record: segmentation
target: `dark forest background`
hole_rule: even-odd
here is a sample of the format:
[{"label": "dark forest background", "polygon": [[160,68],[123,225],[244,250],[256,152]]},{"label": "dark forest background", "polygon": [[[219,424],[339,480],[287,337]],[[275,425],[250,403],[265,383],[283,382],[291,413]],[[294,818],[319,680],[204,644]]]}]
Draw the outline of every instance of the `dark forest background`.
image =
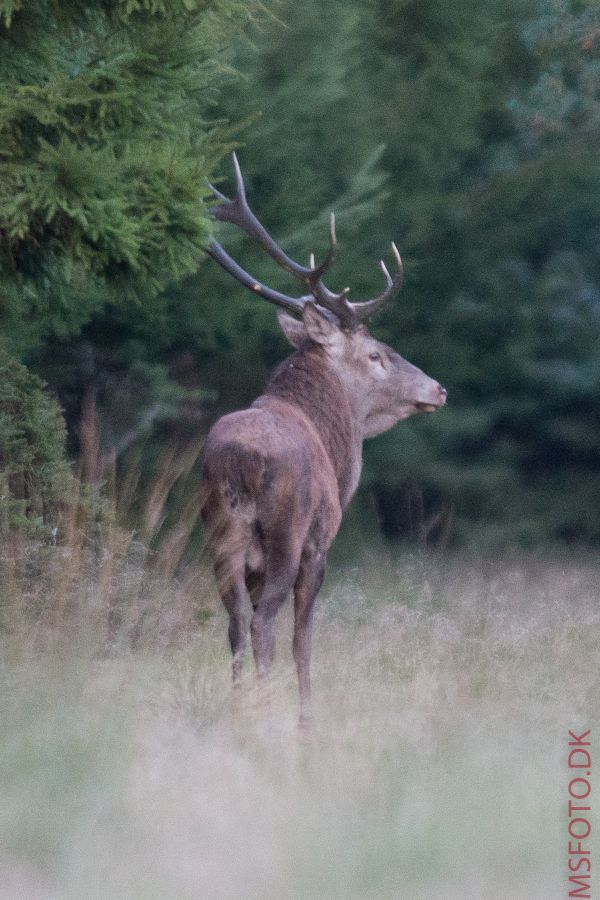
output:
[{"label": "dark forest background", "polygon": [[[380,290],[379,260],[394,239],[402,252],[407,278],[400,298],[375,320],[371,330],[448,388],[449,406],[433,417],[416,417],[367,444],[362,484],[347,526],[355,537],[381,528],[388,538],[493,549],[596,545],[600,539],[600,7],[590,0],[306,0],[300,3],[247,0],[101,0],[91,3],[0,0],[0,528],[52,529],[72,472],[63,457],[89,459],[79,472],[88,482],[102,484],[115,458],[118,481],[136,471],[136,492],[143,494],[169,458],[185,458],[185,485],[171,479],[174,519],[188,498],[199,463],[191,452],[218,414],[247,404],[259,393],[270,369],[287,351],[272,308],[233,283],[202,253],[211,232],[209,179],[227,193],[231,187],[230,151],[237,147],[252,207],[288,252],[301,259],[326,247],[329,213],[337,212],[339,254],[330,282],[361,297]],[[233,229],[221,228],[218,237],[247,268],[270,285],[293,292],[294,286]],[[66,429],[51,397],[64,409]]]}]

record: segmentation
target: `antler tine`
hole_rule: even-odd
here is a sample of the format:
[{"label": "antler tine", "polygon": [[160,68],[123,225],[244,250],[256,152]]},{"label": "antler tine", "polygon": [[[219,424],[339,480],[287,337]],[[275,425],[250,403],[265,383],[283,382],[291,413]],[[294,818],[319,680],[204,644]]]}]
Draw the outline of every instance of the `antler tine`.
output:
[{"label": "antler tine", "polygon": [[319,267],[315,267],[314,260],[314,254],[310,253],[311,274],[307,280],[314,298],[320,307],[333,313],[339,320],[343,328],[351,330],[355,327],[353,312],[353,305],[347,301],[347,296],[350,291],[349,287],[344,288],[340,293],[336,294],[328,289],[322,280],[322,276],[331,264],[335,256],[337,241],[335,226],[335,216],[332,211],[330,218],[330,247],[326,258]]},{"label": "antler tine", "polygon": [[330,218],[329,245],[328,252],[320,265],[315,268],[314,255],[311,254],[311,260],[312,278],[316,280],[322,278],[324,274],[328,271],[335,259],[337,248],[337,240],[335,224],[335,214],[331,211]]},{"label": "antler tine", "polygon": [[236,181],[237,195],[244,204],[246,204],[246,199],[245,186],[237,155],[234,150],[232,153],[232,157],[234,168]]},{"label": "antler tine", "polygon": [[[338,318],[343,328],[354,331],[358,326],[375,313],[394,296],[400,291],[403,281],[403,266],[401,257],[396,245],[393,241],[391,246],[397,269],[395,276],[391,276],[384,261],[380,260],[380,266],[386,280],[386,288],[384,292],[371,300],[362,302],[349,302],[347,298],[350,288],[345,288],[338,294],[331,292],[323,283],[320,277],[314,276],[310,282],[311,291],[320,306],[333,312]],[[335,228],[335,221],[332,214],[331,231],[331,243],[334,248],[336,243]]]},{"label": "antler tine", "polygon": [[394,277],[391,276],[383,260],[380,261],[380,265],[386,280],[386,288],[381,294],[370,300],[362,302],[355,302],[350,305],[355,324],[355,327],[378,311],[391,299],[398,294],[402,286],[404,278],[404,273],[402,260],[399,252],[394,242],[392,242],[391,246],[397,269]]},{"label": "antler tine", "polygon": [[210,212],[216,220],[230,223],[240,228],[259,244],[281,267],[308,285],[312,279],[321,277],[330,266],[335,256],[336,243],[334,225],[330,230],[330,246],[324,261],[317,267],[307,268],[289,257],[270,235],[252,211],[247,201],[243,177],[237,156],[232,153],[236,184],[236,197],[232,200],[210,185],[217,199],[222,201],[219,205],[211,208]]}]

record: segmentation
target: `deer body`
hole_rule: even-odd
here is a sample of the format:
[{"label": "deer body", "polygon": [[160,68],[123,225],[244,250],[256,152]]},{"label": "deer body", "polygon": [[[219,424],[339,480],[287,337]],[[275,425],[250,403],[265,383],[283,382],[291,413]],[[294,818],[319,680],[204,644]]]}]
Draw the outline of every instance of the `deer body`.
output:
[{"label": "deer body", "polygon": [[[392,427],[397,421],[418,412],[431,412],[445,402],[446,392],[440,385],[369,334],[361,320],[383,302],[381,298],[361,304],[348,304],[345,291],[335,296],[320,281],[325,266],[303,269],[284,255],[250,216],[237,163],[238,198],[215,209],[215,216],[232,221],[249,231],[274,257],[310,286],[312,297],[288,298],[259,284],[233,262],[215,242],[208,251],[229,272],[263,297],[301,315],[301,321],[280,310],[279,324],[296,351],[275,370],[264,393],[248,409],[226,415],[215,424],[207,439],[204,457],[202,514],[221,598],[229,614],[229,637],[233,658],[233,682],[238,682],[249,630],[258,676],[267,674],[274,657],[273,623],[277,612],[292,590],[294,595],[293,655],[297,666],[302,719],[309,715],[311,626],[314,602],[323,579],[327,554],[340,525],[343,511],[356,489],[360,477],[363,441]],[[385,270],[389,293],[398,289],[402,269],[397,255],[400,273],[394,282]],[[332,244],[326,265],[331,263],[336,238],[332,227]]]}]

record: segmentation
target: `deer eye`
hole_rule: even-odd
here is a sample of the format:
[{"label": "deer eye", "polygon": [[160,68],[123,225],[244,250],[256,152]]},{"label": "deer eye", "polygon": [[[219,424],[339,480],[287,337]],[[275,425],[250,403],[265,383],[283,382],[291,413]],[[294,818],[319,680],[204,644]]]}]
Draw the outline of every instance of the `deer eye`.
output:
[{"label": "deer eye", "polygon": [[375,362],[379,361],[380,363],[381,361],[381,355],[377,352],[371,352],[369,355],[369,359]]}]

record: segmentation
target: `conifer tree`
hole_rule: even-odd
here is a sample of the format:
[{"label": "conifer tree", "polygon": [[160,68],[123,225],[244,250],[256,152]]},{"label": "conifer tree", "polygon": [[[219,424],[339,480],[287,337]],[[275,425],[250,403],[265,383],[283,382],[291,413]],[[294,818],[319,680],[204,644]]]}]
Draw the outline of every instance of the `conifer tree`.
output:
[{"label": "conifer tree", "polygon": [[209,229],[206,211],[207,179],[229,142],[228,132],[218,124],[214,105],[218,89],[227,77],[221,51],[259,9],[259,0],[116,0],[56,3],[45,0],[0,0],[0,317],[4,336],[19,352],[36,346],[45,336],[76,334],[92,313],[110,304],[150,304],[168,283],[196,270]]}]

